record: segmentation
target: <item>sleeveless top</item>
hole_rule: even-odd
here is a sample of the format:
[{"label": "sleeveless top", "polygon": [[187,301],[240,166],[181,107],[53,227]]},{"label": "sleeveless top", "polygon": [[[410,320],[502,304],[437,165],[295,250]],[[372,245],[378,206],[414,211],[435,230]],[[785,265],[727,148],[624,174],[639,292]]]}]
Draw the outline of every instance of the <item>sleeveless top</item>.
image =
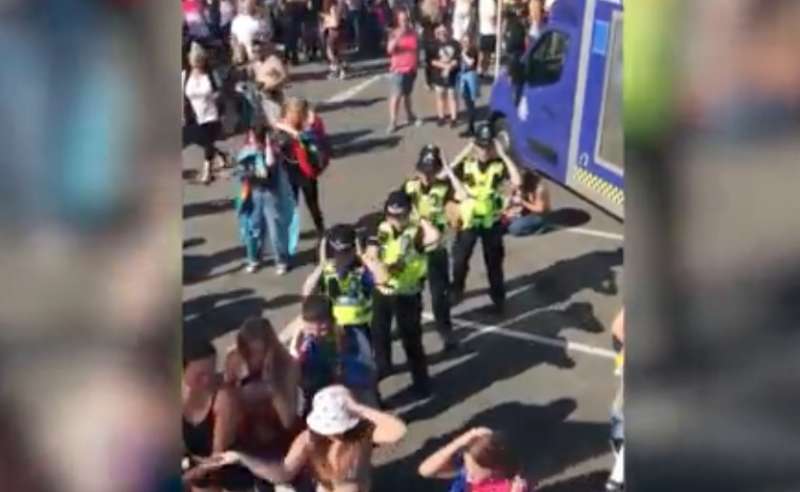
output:
[{"label": "sleeveless top", "polygon": [[185,449],[188,454],[205,457],[212,454],[214,426],[214,409],[217,393],[215,393],[212,398],[211,404],[208,412],[204,418],[197,424],[188,421],[184,415],[182,418],[182,432]]}]

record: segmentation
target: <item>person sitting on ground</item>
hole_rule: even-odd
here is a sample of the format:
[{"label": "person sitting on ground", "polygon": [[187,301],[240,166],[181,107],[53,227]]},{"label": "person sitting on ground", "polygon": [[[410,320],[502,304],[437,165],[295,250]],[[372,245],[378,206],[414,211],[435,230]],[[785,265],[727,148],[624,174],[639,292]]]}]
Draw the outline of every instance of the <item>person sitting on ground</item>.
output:
[{"label": "person sitting on ground", "polygon": [[315,395],[311,412],[306,420],[309,429],[298,435],[284,461],[266,461],[259,458],[235,451],[219,455],[214,466],[241,464],[258,476],[274,483],[290,482],[306,465],[310,467],[319,492],[368,492],[372,491],[372,458],[374,445],[393,445],[400,441],[407,432],[406,425],[398,418],[359,403],[344,386],[330,386]]},{"label": "person sitting on ground", "polygon": [[454,479],[450,492],[528,492],[533,490],[530,484],[520,476],[520,466],[502,437],[487,428],[474,428],[464,433],[430,456],[419,466],[418,473],[426,478]]},{"label": "person sitting on ground", "polygon": [[360,330],[343,330],[334,323],[331,301],[326,296],[312,295],[303,300],[301,317],[293,322],[287,330],[294,333],[289,345],[290,353],[299,360],[302,370],[301,384],[306,403],[305,414],[309,409],[308,404],[315,393],[322,388],[331,384],[343,384],[352,390],[359,401],[377,407],[377,381],[375,365],[369,341]]},{"label": "person sitting on ground", "polygon": [[187,345],[184,349],[183,371],[181,392],[182,402],[182,431],[185,454],[182,464],[183,480],[190,488],[191,492],[219,492],[222,487],[236,489],[241,486],[252,486],[252,476],[240,467],[229,467],[213,470],[207,469],[203,465],[213,453],[220,453],[234,447],[237,436],[237,428],[240,422],[241,408],[235,389],[225,386],[216,371],[216,350],[210,342],[206,340]]},{"label": "person sitting on ground", "polygon": [[547,228],[546,217],[551,209],[549,192],[543,179],[538,173],[526,170],[522,172],[522,184],[517,190],[513,191],[508,204],[503,214],[503,222],[506,226],[507,233],[513,236],[521,237],[543,232]]},{"label": "person sitting on ground", "polygon": [[296,361],[279,341],[269,320],[252,316],[244,322],[237,335],[235,345],[229,349],[225,362],[225,378],[228,383],[238,388],[243,407],[244,417],[240,435],[244,438],[243,447],[249,451],[262,455],[283,456],[299,430],[298,396],[300,387],[300,369]]}]

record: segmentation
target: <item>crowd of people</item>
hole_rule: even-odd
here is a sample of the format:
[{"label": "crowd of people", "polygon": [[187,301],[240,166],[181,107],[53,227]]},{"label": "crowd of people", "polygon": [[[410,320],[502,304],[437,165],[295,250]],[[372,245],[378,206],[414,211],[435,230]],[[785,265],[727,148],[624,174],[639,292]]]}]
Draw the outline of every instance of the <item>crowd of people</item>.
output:
[{"label": "crowd of people", "polygon": [[[385,413],[378,382],[396,372],[391,355],[391,327],[396,323],[411,374],[413,394],[425,400],[434,390],[422,341],[422,292],[426,282],[430,290],[436,327],[446,352],[458,349],[450,317],[451,308],[462,300],[471,255],[478,239],[482,241],[494,310],[501,314],[505,301],[503,236],[522,215],[520,208],[547,200],[540,184],[524,192],[525,178],[494,137],[491,124],[480,123],[473,142],[450,163],[441,149],[431,144],[422,148],[412,176],[388,194],[380,220],[338,224],[326,230],[320,220],[319,264],[303,284],[301,313],[284,331],[292,335],[285,347],[266,318],[249,318],[238,332],[236,344],[225,354],[223,379],[214,380],[215,351],[208,341],[186,350],[184,368],[184,434],[188,455],[186,481],[199,488],[215,480],[235,488],[241,481],[301,484],[311,480],[325,490],[369,490],[369,457],[373,443],[389,443],[403,436],[404,425]],[[280,121],[268,131],[265,126],[250,135],[237,160],[241,186],[237,206],[249,269],[258,270],[266,236],[270,238],[279,275],[285,272],[291,261],[290,242],[292,211],[282,211],[281,200],[295,200],[292,175],[306,167],[282,155],[306,155],[299,161],[323,162],[324,157],[308,158],[318,152],[292,132],[310,132],[316,120],[303,100],[288,97]],[[486,453],[506,453],[501,438],[484,429],[456,441],[468,457],[474,448],[475,460],[453,455],[446,464],[438,453],[420,472],[426,477],[454,473],[461,481],[506,480],[514,491],[526,484],[504,460],[500,475],[480,464]],[[323,462],[331,456],[325,449],[341,449],[344,465]],[[446,236],[454,234],[452,271]]]},{"label": "crowd of people", "polygon": [[409,124],[419,126],[424,123],[413,110],[412,97],[418,70],[422,65],[428,90],[433,93],[439,125],[458,126],[459,101],[463,102],[466,113],[465,138],[474,133],[481,82],[493,74],[498,52],[503,59],[521,54],[525,47],[535,40],[545,24],[551,2],[544,0],[513,0],[500,3],[506,12],[502,26],[499,22],[498,2],[491,0],[418,0],[238,0],[182,0],[185,115],[185,122],[198,129],[185,139],[203,147],[206,156],[201,179],[209,183],[214,174],[214,161],[220,155],[212,144],[226,133],[220,124],[228,107],[238,115],[237,130],[243,130],[262,120],[273,123],[278,116],[284,90],[288,83],[289,66],[306,61],[327,61],[331,78],[347,78],[349,60],[388,53],[390,59],[391,87],[388,134],[398,130],[398,111],[404,107]]},{"label": "crowd of people", "polygon": [[[397,371],[392,359],[392,324],[396,324],[411,374],[413,394],[424,400],[435,392],[422,339],[422,291],[429,286],[436,329],[446,352],[459,348],[449,313],[462,301],[474,247],[481,240],[494,314],[505,310],[504,236],[522,236],[546,231],[551,204],[547,187],[538,174],[518,168],[497,139],[492,123],[478,121],[475,104],[498,42],[495,1],[421,1],[416,5],[396,0],[390,5],[381,0],[256,2],[184,0],[184,123],[189,142],[203,147],[204,159],[200,182],[210,183],[220,169],[229,168],[239,184],[235,209],[248,273],[261,272],[270,249],[276,274],[284,275],[292,269],[300,232],[298,205],[301,194],[313,220],[319,244],[318,265],[303,284],[300,313],[284,331],[291,339],[282,343],[268,319],[256,317],[245,320],[221,363],[223,375],[217,375],[217,352],[209,339],[184,347],[183,390],[184,481],[191,490],[313,490],[330,492],[371,491],[373,446],[397,443],[406,433],[406,425],[387,411],[378,383]],[[457,126],[459,94],[467,108],[469,145],[451,161],[436,144],[422,147],[411,177],[387,194],[381,216],[327,227],[320,204],[318,179],[331,162],[331,147],[324,122],[309,101],[285,94],[291,77],[287,66],[326,54],[332,77],[346,77],[345,42],[363,54],[376,38],[391,60],[390,132],[396,131],[401,105],[411,125],[422,125],[412,106],[412,93],[423,52],[426,81],[434,92],[439,124]],[[454,479],[451,490],[521,492],[534,488],[500,434],[484,427],[468,431],[420,463],[419,474],[425,477]],[[244,144],[233,157],[216,147],[226,132],[222,120],[230,105],[236,106],[237,129],[245,134]],[[541,28],[545,1],[531,0],[531,36]]]}]

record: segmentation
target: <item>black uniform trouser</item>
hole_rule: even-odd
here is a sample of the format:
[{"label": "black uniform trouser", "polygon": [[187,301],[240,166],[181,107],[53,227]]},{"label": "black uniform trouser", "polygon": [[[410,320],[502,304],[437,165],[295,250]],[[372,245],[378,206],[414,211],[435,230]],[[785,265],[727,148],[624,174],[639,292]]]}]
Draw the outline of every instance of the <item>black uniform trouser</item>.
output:
[{"label": "black uniform trouser", "polygon": [[447,336],[452,330],[450,298],[450,274],[449,255],[447,249],[443,247],[439,249],[428,253],[428,260],[427,275],[432,303],[432,307],[437,331],[443,336]]},{"label": "black uniform trouser", "polygon": [[412,377],[414,387],[427,387],[430,382],[427,360],[422,343],[421,313],[422,309],[421,294],[407,295],[386,295],[376,290],[373,300],[373,311],[372,338],[379,378],[386,377],[391,371],[392,366],[391,355],[391,330],[393,318],[397,320],[397,325]]},{"label": "black uniform trouser", "polygon": [[480,239],[482,243],[483,256],[488,274],[490,296],[495,305],[502,305],[505,301],[506,296],[503,269],[504,251],[503,233],[501,224],[497,222],[490,228],[477,228],[465,229],[458,232],[453,247],[453,288],[455,292],[463,293],[467,276],[469,271],[469,264],[476,242]]}]

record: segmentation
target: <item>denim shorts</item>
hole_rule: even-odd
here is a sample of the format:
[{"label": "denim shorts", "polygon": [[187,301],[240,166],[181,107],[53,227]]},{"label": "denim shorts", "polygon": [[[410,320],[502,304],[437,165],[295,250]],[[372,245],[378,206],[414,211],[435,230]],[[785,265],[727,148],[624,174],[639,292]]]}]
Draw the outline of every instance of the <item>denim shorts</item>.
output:
[{"label": "denim shorts", "polygon": [[413,90],[416,77],[416,71],[408,73],[391,73],[390,80],[392,95],[398,95],[407,96],[411,94]]}]

